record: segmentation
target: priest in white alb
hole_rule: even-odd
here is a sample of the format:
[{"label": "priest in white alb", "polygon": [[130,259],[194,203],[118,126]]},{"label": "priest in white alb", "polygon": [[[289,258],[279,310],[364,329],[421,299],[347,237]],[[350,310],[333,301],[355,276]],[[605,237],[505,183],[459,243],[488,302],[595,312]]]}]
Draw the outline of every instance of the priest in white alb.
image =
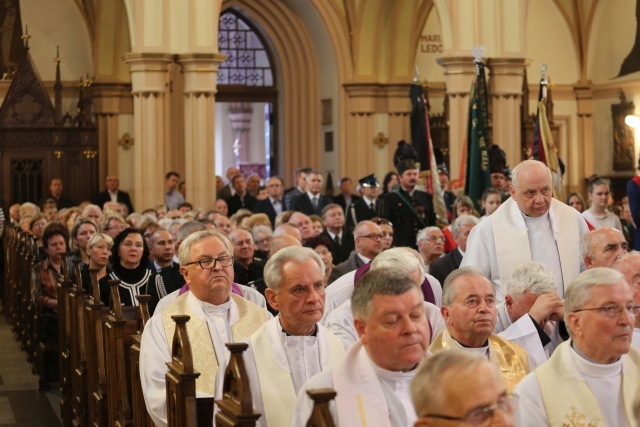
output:
[{"label": "priest in white alb", "polygon": [[584,269],[578,253],[578,247],[581,236],[588,232],[587,224],[579,212],[552,197],[552,187],[551,172],[543,163],[533,160],[524,160],[513,169],[510,190],[511,197],[506,201],[490,216],[473,228],[469,236],[465,253],[461,266],[475,266],[496,285],[496,297],[498,302],[502,302],[506,293],[506,284],[515,267],[527,261],[539,261],[546,265],[554,275],[558,294],[563,298],[565,286]]},{"label": "priest in white alb", "polygon": [[166,382],[165,377],[168,369],[166,363],[171,361],[171,347],[176,323],[170,318],[174,315],[185,314],[191,316],[186,328],[192,348],[194,368],[201,374],[196,381],[196,397],[214,396],[215,379],[219,364],[225,361],[228,353],[225,344],[239,341],[248,337],[268,321],[269,315],[266,310],[231,292],[234,275],[233,268],[232,244],[225,235],[212,230],[193,233],[182,242],[178,253],[181,272],[190,290],[179,296],[165,309],[151,318],[145,326],[141,342],[140,365],[140,377],[147,410],[156,426],[167,426]]},{"label": "priest in white alb", "polygon": [[640,352],[631,346],[634,317],[640,314],[640,307],[634,306],[632,290],[620,272],[608,268],[595,268],[583,272],[568,285],[565,297],[565,321],[572,339],[558,346],[548,361],[537,368],[520,383],[514,392],[520,397],[519,411],[517,415],[518,426],[535,427],[573,425],[629,427],[638,425],[633,409],[633,404],[640,386]]},{"label": "priest in white alb", "polygon": [[545,265],[535,261],[529,261],[517,267],[509,279],[505,301],[497,305],[498,318],[494,329],[494,333],[523,347],[529,355],[530,369],[534,369],[547,360],[557,345],[563,342],[562,335],[566,332],[564,325],[559,323],[564,319],[563,302],[556,292],[555,280],[552,273]]},{"label": "priest in white alb", "polygon": [[332,388],[337,392],[336,399],[329,404],[335,425],[354,427],[366,426],[387,427],[411,427],[417,418],[411,401],[410,384],[416,372],[417,365],[425,356],[430,338],[428,322],[424,306],[422,293],[409,276],[393,271],[378,270],[369,272],[359,279],[363,282],[355,289],[351,300],[355,326],[360,338],[347,352],[341,362],[331,370],[325,371],[310,379],[298,394],[291,426],[305,426],[312,412],[313,404],[306,391],[311,389]]},{"label": "priest in white alb", "polygon": [[515,387],[526,375],[530,370],[526,351],[519,345],[493,334],[497,318],[495,291],[488,279],[483,276],[474,267],[462,267],[449,274],[445,282],[443,290],[443,304],[441,311],[446,323],[447,329],[435,338],[429,348],[429,352],[434,353],[450,348],[455,348],[480,354],[489,359],[498,369],[507,389],[511,394]]},{"label": "priest in white alb", "polygon": [[[632,252],[621,257],[612,267],[623,274],[628,284],[630,285],[633,292],[634,304],[636,306],[640,306],[640,252],[632,251]],[[632,343],[633,347],[640,350],[640,316],[636,316],[633,332]],[[640,402],[640,390],[639,392],[639,404]]]},{"label": "priest in white alb", "polygon": [[[260,427],[273,426],[286,426],[290,425],[298,391],[310,378],[337,365],[344,356],[344,349],[339,339],[318,323],[323,314],[325,294],[323,281],[325,267],[319,255],[310,248],[288,247],[280,250],[268,260],[264,272],[264,278],[267,285],[266,296],[272,308],[279,311],[277,316],[265,324],[245,341],[250,345],[243,355],[249,381],[254,410],[262,414],[256,425]],[[216,379],[216,394],[221,397],[225,370],[221,368]]]},{"label": "priest in white alb", "polygon": [[[381,270],[395,271],[399,274],[405,274],[412,278],[419,289],[425,281],[424,266],[422,257],[416,250],[406,247],[388,249],[380,254],[372,261],[370,271]],[[351,309],[351,299],[348,299],[325,318],[324,325],[339,338],[347,349],[358,340],[358,334],[355,328],[353,313]],[[425,308],[431,332],[432,339],[447,327],[440,312],[440,308],[430,302],[424,301]]]}]

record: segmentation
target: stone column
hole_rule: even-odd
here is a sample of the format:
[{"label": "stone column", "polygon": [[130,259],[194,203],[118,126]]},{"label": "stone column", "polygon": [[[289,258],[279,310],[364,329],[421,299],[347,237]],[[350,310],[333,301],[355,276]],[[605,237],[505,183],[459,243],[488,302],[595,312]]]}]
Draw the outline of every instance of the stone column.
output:
[{"label": "stone column", "polygon": [[168,66],[173,60],[173,55],[162,53],[130,53],[125,56],[125,62],[130,66],[132,81],[132,92],[134,100],[134,157],[136,166],[134,172],[134,189],[135,199],[134,204],[141,210],[159,203],[164,203],[165,150],[169,143],[167,128],[169,120],[167,116]]},{"label": "stone column", "polygon": [[216,198],[215,183],[215,101],[218,67],[224,60],[226,55],[218,53],[194,53],[178,55],[178,62],[183,66],[184,80],[185,165],[185,180],[187,184],[187,198],[196,208],[211,209]]},{"label": "stone column", "polygon": [[524,158],[521,149],[521,118],[522,88],[525,67],[529,64],[524,58],[492,58],[487,61],[492,83],[492,105],[493,129],[492,142],[499,145],[505,152],[507,156],[507,164],[513,168]]},{"label": "stone column", "polygon": [[572,159],[577,157],[578,161],[577,168],[569,163],[567,170],[576,172],[571,173],[569,184],[569,191],[580,191],[583,195],[585,191],[584,178],[588,177],[594,173],[594,152],[593,129],[593,91],[591,86],[586,85],[582,86],[578,85],[574,87],[577,104],[578,126],[578,142],[577,146],[571,145],[569,150],[576,150],[575,154],[570,152],[568,156]]},{"label": "stone column", "polygon": [[460,170],[464,148],[467,136],[467,125],[469,105],[469,97],[472,83],[475,77],[475,65],[472,57],[447,57],[438,59],[438,63],[445,69],[446,94],[449,98],[449,124],[450,176],[452,180],[457,179],[460,175]]},{"label": "stone column", "polygon": [[118,142],[121,136],[119,133],[118,114],[132,114],[131,86],[124,84],[116,84],[96,82],[91,87],[93,111],[96,116],[98,130],[99,152],[99,181],[102,185],[107,175],[112,174],[119,174]]}]

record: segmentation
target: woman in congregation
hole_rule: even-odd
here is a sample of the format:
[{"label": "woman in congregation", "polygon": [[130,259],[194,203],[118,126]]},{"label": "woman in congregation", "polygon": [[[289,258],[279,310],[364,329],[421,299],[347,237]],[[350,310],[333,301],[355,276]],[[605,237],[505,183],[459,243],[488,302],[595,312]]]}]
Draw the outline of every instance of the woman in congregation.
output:
[{"label": "woman in congregation", "polygon": [[471,199],[468,196],[462,195],[456,198],[452,207],[453,211],[451,222],[448,226],[442,229],[445,239],[445,246],[444,251],[447,253],[457,248],[457,245],[453,237],[452,230],[452,225],[457,218],[462,215],[472,215],[478,217]]},{"label": "woman in congregation", "polygon": [[586,205],[585,201],[582,195],[578,193],[574,192],[571,192],[567,197],[566,204],[572,207],[581,213],[584,212]]},{"label": "woman in congregation", "polygon": [[597,176],[593,176],[588,183],[588,196],[591,206],[585,211],[581,213],[585,219],[593,228],[598,229],[604,227],[609,227],[617,229],[623,233],[622,225],[619,217],[608,210],[608,205],[610,194],[610,180]]},{"label": "woman in congregation", "polygon": [[41,213],[35,213],[31,218],[29,222],[29,229],[33,237],[36,241],[37,246],[38,250],[39,260],[45,260],[47,257],[46,251],[44,247],[43,240],[43,234],[48,222],[45,215]]},{"label": "woman in congregation", "polygon": [[388,220],[380,217],[375,217],[370,220],[380,227],[382,234],[382,251],[389,249],[393,246],[393,239],[394,235],[392,223]]},{"label": "woman in congregation", "polygon": [[496,188],[490,187],[485,190],[482,196],[482,201],[481,203],[484,214],[481,218],[482,219],[491,215],[498,209],[502,202],[502,195],[500,191]]},{"label": "woman in congregation", "polygon": [[56,341],[58,333],[58,320],[57,279],[62,275],[62,255],[66,253],[69,234],[67,227],[59,223],[51,223],[44,230],[42,235],[43,247],[47,257],[34,265],[32,273],[31,292],[32,290],[32,300],[42,315],[40,327],[45,341]]},{"label": "woman in congregation", "polygon": [[330,239],[324,235],[318,235],[305,240],[304,246],[312,249],[320,255],[325,266],[325,274],[323,279],[323,283],[326,288],[329,284],[329,279],[333,270],[333,258],[332,253],[333,245]]},{"label": "woman in congregation", "polygon": [[99,230],[96,224],[92,219],[86,218],[78,218],[71,228],[71,240],[70,244],[71,254],[67,259],[69,268],[69,276],[74,281],[75,277],[74,260],[80,260],[80,269],[90,261],[87,253],[87,244],[92,235],[94,235]]},{"label": "woman in congregation", "polygon": [[[120,280],[119,291],[121,303],[126,306],[137,306],[138,302],[135,297],[140,294],[144,290],[151,275],[151,271],[149,268],[149,250],[141,231],[137,229],[127,228],[117,235],[114,241],[112,252],[112,262],[113,270],[108,276],[110,280]],[[101,301],[108,305],[110,300],[110,289],[101,286]]]},{"label": "woman in congregation", "polygon": [[[113,240],[109,235],[102,233],[97,233],[92,235],[87,244],[87,253],[90,261],[82,267],[81,274],[83,287],[90,295],[92,291],[92,284],[90,270],[94,269],[98,270],[97,277],[100,289],[109,289],[108,281],[109,279],[108,275],[113,271],[109,262],[112,254],[111,250],[113,246]],[[109,300],[101,302],[107,304]]]}]

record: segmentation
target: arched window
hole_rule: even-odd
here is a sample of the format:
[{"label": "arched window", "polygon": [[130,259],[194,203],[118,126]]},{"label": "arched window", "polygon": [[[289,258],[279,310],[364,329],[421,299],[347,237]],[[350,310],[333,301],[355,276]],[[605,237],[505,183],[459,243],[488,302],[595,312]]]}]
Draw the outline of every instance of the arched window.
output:
[{"label": "arched window", "polygon": [[240,85],[258,87],[273,87],[275,83],[269,55],[261,38],[248,22],[229,9],[221,15],[219,23],[218,45],[220,52],[227,55],[226,59],[220,66],[217,81],[217,85]]}]

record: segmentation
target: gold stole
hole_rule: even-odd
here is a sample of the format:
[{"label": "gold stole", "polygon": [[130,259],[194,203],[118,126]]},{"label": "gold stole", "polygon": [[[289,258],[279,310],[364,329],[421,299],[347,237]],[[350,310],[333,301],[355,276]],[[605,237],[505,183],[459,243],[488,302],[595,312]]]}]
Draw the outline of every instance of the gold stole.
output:
[{"label": "gold stole", "polygon": [[[286,356],[280,336],[279,319],[275,318],[265,324],[255,333],[250,338],[256,365],[266,422],[267,426],[289,426],[296,403],[296,394],[294,389],[290,371],[284,368],[276,359],[277,356],[286,365]],[[322,371],[332,368],[344,357],[344,347],[340,340],[319,323],[317,337]]]},{"label": "gold stole", "polygon": [[[207,323],[202,314],[192,312],[188,298],[191,292],[187,292],[179,297],[168,307],[161,314],[170,352],[176,323],[171,319],[171,315],[184,314],[189,315],[191,319],[187,323],[187,330],[192,349],[194,368],[201,374],[196,381],[196,390],[214,396],[215,384],[215,379],[219,365],[215,352]],[[236,304],[239,314],[239,319],[231,328],[233,341],[237,342],[248,337],[268,320],[267,311],[241,297],[231,293],[231,298]]]},{"label": "gold stole", "polygon": [[[602,427],[606,425],[597,400],[588,385],[575,366],[571,352],[571,340],[558,346],[547,362],[539,366],[535,371],[536,378],[538,382],[543,400],[548,420],[551,426],[565,426],[582,425],[590,427]],[[622,356],[623,364],[622,392],[626,416],[630,426],[634,424],[633,403],[637,390],[640,373],[640,352],[631,348],[628,354]]]},{"label": "gold stole", "polygon": [[[514,269],[519,265],[532,259],[527,228],[516,202],[510,198],[492,216],[493,231],[501,288],[506,295],[506,285]],[[565,289],[580,271],[580,259],[576,255],[576,245],[580,238],[580,229],[578,223],[578,218],[573,211],[563,212],[566,208],[573,209],[552,198],[549,216],[554,237],[559,255]]]},{"label": "gold stole", "polygon": [[[527,374],[529,370],[527,355],[525,350],[519,345],[508,341],[492,333],[489,337],[489,360],[496,366],[509,394],[513,393],[516,386]],[[448,348],[461,348],[446,329],[437,337],[429,347],[429,351],[433,353]]]}]

